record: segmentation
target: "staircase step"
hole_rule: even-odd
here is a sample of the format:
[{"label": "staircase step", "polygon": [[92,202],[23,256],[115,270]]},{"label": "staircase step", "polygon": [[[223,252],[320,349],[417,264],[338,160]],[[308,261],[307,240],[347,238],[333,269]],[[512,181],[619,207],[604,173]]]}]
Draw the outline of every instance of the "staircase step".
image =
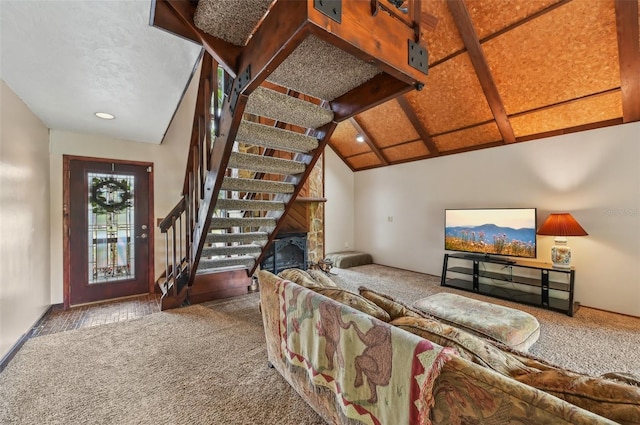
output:
[{"label": "staircase step", "polygon": [[206,238],[206,244],[222,242],[227,243],[232,243],[236,242],[241,243],[258,243],[267,242],[269,234],[266,232],[246,232],[244,233],[209,233]]},{"label": "staircase step", "polygon": [[260,124],[245,120],[243,120],[236,136],[236,141],[283,151],[306,153],[310,152],[318,147],[318,141],[316,138],[299,133],[271,126]]},{"label": "staircase step", "polygon": [[210,228],[215,229],[223,229],[233,227],[269,227],[274,228],[276,224],[275,219],[270,217],[246,218],[226,218],[214,217],[211,221]]},{"label": "staircase step", "polygon": [[333,111],[320,106],[279,92],[262,87],[259,87],[253,91],[248,100],[245,111],[252,114],[269,118],[306,128],[317,128],[332,121],[333,119]]},{"label": "staircase step", "polygon": [[223,210],[257,211],[284,211],[285,207],[284,202],[278,201],[249,200],[239,199],[224,199],[218,199],[218,200],[215,206],[216,209]]},{"label": "staircase step", "polygon": [[199,0],[193,19],[196,26],[203,31],[237,46],[244,46],[247,40],[264,15],[268,10],[273,0],[252,0],[249,2],[239,1]]},{"label": "staircase step", "polygon": [[281,182],[265,180],[225,177],[221,189],[222,190],[238,191],[252,193],[293,193],[295,188],[293,184]]},{"label": "staircase step", "polygon": [[156,282],[156,284],[161,291],[162,293],[162,295],[166,295],[169,289],[169,283],[165,281],[162,281],[162,283],[158,282]]},{"label": "staircase step", "polygon": [[199,263],[198,269],[200,273],[205,269],[214,269],[226,267],[242,266],[246,268],[251,269],[255,265],[256,258],[252,256],[246,255],[247,256],[228,257],[224,258],[212,259],[202,259]]},{"label": "staircase step", "polygon": [[352,55],[339,47],[314,35],[309,35],[270,74],[267,80],[300,93],[304,93],[323,100],[331,101],[372,79],[382,71],[378,67]]},{"label": "staircase step", "polygon": [[236,246],[232,246],[210,247],[204,248],[202,252],[202,257],[222,256],[237,255],[252,255],[257,256],[262,252],[262,247],[258,245],[238,245]]},{"label": "staircase step", "polygon": [[307,165],[301,162],[265,156],[242,153],[236,152],[232,152],[228,164],[229,168],[241,169],[259,172],[287,175],[300,174],[304,172]]}]

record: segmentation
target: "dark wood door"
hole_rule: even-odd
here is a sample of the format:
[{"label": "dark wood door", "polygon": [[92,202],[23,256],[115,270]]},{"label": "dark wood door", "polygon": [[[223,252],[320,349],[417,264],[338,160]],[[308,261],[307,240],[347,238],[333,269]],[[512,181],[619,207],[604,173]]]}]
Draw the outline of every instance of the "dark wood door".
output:
[{"label": "dark wood door", "polygon": [[115,162],[106,162],[101,160],[69,159],[68,164],[68,252],[68,299],[65,304],[72,305],[140,294],[149,292],[150,261],[152,223],[149,223],[151,167],[147,164]]}]

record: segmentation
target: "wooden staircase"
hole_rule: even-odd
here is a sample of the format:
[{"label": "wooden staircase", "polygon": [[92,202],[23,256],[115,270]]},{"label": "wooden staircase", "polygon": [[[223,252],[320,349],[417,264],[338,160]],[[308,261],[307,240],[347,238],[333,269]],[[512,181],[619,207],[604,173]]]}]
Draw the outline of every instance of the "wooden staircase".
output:
[{"label": "wooden staircase", "polygon": [[426,72],[426,54],[416,37],[420,29],[386,1],[272,1],[201,0],[197,2],[157,0],[153,2],[152,24],[202,44],[204,48],[201,68],[200,83],[182,198],[159,226],[166,237],[166,273],[157,283],[163,292],[162,309],[172,308],[183,304],[246,292],[251,277],[261,261],[307,177],[323,150],[338,122],[415,88],[420,89]]}]

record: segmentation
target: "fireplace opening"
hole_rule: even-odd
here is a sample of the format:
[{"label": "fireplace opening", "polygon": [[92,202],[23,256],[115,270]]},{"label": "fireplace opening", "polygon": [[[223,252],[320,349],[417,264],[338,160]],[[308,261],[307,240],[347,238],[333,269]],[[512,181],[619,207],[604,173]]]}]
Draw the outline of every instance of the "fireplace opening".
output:
[{"label": "fireplace opening", "polygon": [[265,257],[261,264],[261,269],[269,271],[275,274],[289,268],[298,268],[303,270],[307,269],[307,233],[289,233],[276,236],[268,249]]}]

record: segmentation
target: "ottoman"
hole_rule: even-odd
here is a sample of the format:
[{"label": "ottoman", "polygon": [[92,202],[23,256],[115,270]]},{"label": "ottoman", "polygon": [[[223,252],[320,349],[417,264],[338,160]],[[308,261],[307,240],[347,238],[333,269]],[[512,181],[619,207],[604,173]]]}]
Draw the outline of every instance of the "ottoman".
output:
[{"label": "ottoman", "polygon": [[514,309],[468,298],[450,293],[439,293],[416,301],[413,306],[417,309],[437,318],[451,325],[461,328],[474,334],[494,340],[514,349],[526,352],[538,339],[540,334],[540,325],[536,318],[530,314]]},{"label": "ottoman", "polygon": [[371,255],[367,253],[356,251],[345,251],[341,252],[337,252],[326,254],[325,259],[331,261],[334,267],[345,269],[348,268],[363,265],[372,264],[373,260]]}]

